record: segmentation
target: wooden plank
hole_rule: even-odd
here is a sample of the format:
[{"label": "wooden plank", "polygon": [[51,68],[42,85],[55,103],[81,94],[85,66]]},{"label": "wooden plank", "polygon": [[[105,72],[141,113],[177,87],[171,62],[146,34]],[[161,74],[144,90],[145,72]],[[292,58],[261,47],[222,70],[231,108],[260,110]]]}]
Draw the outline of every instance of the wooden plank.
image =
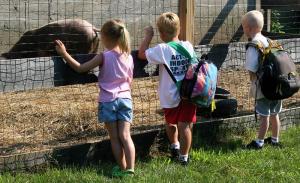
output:
[{"label": "wooden plank", "polygon": [[261,0],[256,0],[256,10],[261,10]]},{"label": "wooden plank", "polygon": [[182,40],[187,40],[193,44],[194,42],[194,16],[195,0],[179,0],[179,15],[181,26],[181,31],[179,37]]},{"label": "wooden plank", "polygon": [[47,150],[45,150],[33,152],[28,153],[14,154],[7,156],[0,156],[0,172],[9,171],[11,172],[21,170],[33,170],[33,168],[38,168],[39,166],[43,166],[48,165],[51,163],[49,157],[52,153],[51,149]]},{"label": "wooden plank", "polygon": [[276,9],[280,8],[283,9],[287,9],[300,10],[300,4],[299,0],[261,0],[261,8],[264,9]]},{"label": "wooden plank", "polygon": [[271,30],[271,9],[267,9],[266,12],[266,20],[265,18],[266,22],[266,25],[267,27],[266,26],[267,30],[266,28],[267,32],[270,32]]}]

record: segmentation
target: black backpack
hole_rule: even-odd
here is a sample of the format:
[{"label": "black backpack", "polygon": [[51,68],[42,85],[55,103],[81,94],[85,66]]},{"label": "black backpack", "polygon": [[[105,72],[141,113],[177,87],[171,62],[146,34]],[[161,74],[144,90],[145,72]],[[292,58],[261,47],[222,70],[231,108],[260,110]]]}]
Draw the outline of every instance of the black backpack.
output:
[{"label": "black backpack", "polygon": [[279,100],[284,99],[290,97],[298,91],[300,86],[300,82],[296,67],[294,63],[289,55],[282,47],[278,42],[268,39],[269,45],[267,48],[264,48],[262,43],[257,41],[253,41],[247,44],[246,48],[252,46],[258,49],[260,54],[259,59],[260,64],[257,74],[263,95],[270,100]]}]

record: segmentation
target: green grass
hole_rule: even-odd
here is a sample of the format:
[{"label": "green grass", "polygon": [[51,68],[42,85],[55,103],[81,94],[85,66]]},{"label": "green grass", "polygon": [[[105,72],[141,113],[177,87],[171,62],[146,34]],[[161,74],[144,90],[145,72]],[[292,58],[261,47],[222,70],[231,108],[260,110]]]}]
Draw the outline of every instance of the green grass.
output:
[{"label": "green grass", "polygon": [[241,142],[239,141],[221,145],[202,145],[197,148],[193,148],[191,154],[193,158],[188,167],[183,167],[176,163],[171,162],[166,156],[160,156],[145,160],[138,160],[136,166],[136,173],[134,177],[127,177],[122,179],[114,178],[110,178],[110,171],[113,166],[112,164],[102,164],[98,166],[82,167],[51,168],[39,173],[18,173],[15,175],[5,173],[0,176],[0,182],[10,183],[21,182],[23,183],[28,182],[69,182],[73,183],[82,182],[151,182],[155,183],[166,182],[184,182],[188,183],[197,182],[282,182],[300,182],[300,127],[295,127],[282,132],[281,140],[284,144],[284,148],[280,149],[267,146],[262,150],[246,150],[241,147]]}]

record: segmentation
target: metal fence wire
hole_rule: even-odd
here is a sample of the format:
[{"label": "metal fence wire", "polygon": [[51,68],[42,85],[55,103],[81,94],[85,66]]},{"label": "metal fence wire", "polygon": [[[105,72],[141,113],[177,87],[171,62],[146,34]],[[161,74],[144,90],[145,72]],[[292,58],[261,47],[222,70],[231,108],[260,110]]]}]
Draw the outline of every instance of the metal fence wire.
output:
[{"label": "metal fence wire", "polygon": [[[131,36],[131,45],[137,74],[132,87],[132,93],[134,108],[133,134],[136,134],[162,127],[164,123],[164,118],[157,95],[158,77],[156,76],[157,68],[138,62],[136,55],[138,47],[143,38],[143,27],[153,25],[155,29],[155,34],[151,46],[161,42],[155,24],[156,19],[161,13],[169,11],[179,13],[179,1],[170,0],[30,0],[1,0],[0,5],[0,52],[4,54],[0,61],[0,167],[4,165],[2,158],[9,156],[33,152],[38,152],[74,144],[107,139],[107,134],[102,124],[97,123],[97,98],[99,91],[97,81],[98,69],[82,74],[78,74],[68,67],[53,51],[53,43],[50,36],[59,36],[71,38],[83,35],[65,30],[61,32],[49,32],[50,28],[46,26],[56,21],[63,26],[69,21],[77,21],[81,25],[80,29],[100,28],[103,23],[109,19],[115,18],[122,19],[126,24]],[[245,38],[242,31],[240,18],[244,13],[257,7],[256,1],[246,0],[195,0],[194,45],[197,54],[208,53],[210,59],[214,61],[219,70],[217,86],[230,92],[229,99],[236,101],[236,110],[235,117],[252,113],[254,102],[248,95],[249,81],[247,72],[243,67],[245,60]],[[300,59],[299,10],[288,11],[285,6],[274,6],[270,14],[269,9],[261,9],[267,17],[274,22],[266,22],[266,32],[280,32],[279,39],[288,35],[289,39],[283,39],[279,40],[295,62],[300,73],[300,67],[298,63]],[[90,50],[73,55],[80,61],[84,62],[103,49],[100,45],[96,50]],[[291,98],[284,101],[284,109],[299,107],[299,92]],[[199,124],[224,119],[223,115],[215,118],[205,115],[199,118]],[[248,125],[254,119],[237,122],[239,124]],[[38,35],[34,34],[45,27],[44,32]],[[17,50],[10,50],[17,45]]]}]

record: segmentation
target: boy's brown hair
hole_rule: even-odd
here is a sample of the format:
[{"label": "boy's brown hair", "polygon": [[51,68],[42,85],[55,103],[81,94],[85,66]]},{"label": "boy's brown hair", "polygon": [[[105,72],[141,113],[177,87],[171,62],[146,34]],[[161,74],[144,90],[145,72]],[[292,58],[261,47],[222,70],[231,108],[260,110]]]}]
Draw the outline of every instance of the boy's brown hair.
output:
[{"label": "boy's brown hair", "polygon": [[164,33],[170,37],[170,38],[174,37],[178,35],[180,30],[180,21],[178,16],[174,13],[171,12],[167,12],[160,15],[157,20],[157,26],[160,33]]}]

